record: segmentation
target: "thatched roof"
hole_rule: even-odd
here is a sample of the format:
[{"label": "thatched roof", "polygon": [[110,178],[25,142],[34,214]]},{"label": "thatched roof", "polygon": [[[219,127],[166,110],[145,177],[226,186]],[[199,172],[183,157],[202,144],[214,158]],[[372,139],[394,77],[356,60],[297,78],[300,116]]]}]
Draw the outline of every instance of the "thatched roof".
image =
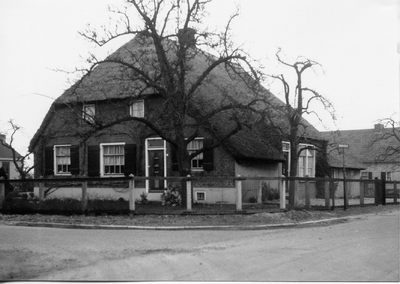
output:
[{"label": "thatched roof", "polygon": [[[65,92],[55,101],[54,105],[100,101],[104,100],[133,98],[157,93],[153,87],[146,87],[140,80],[134,80],[136,75],[123,69],[118,63],[104,63],[99,65]],[[240,101],[248,101],[252,99],[253,93],[245,83],[229,73],[225,67],[221,65],[214,69],[192,97],[204,107],[204,112],[207,107],[223,103],[224,98],[220,95],[228,93],[231,98]],[[234,155],[238,157],[259,158],[263,159],[282,160],[281,147],[267,139],[270,135],[263,133],[262,136],[260,130],[242,130],[227,141],[227,146]],[[138,66],[147,74],[154,75],[154,61],[155,53],[151,38],[142,35],[138,35],[114,52],[109,58],[120,58]],[[216,57],[197,50],[196,54],[187,62],[188,68],[186,83],[189,87]],[[315,139],[321,138],[318,131],[304,119],[303,121],[304,127],[300,130],[300,134]],[[272,103],[283,108],[285,104],[263,87],[259,86],[260,92]],[[51,117],[50,111],[32,141],[30,146],[31,150],[37,142],[40,135],[46,127],[47,122]],[[275,125],[279,125],[289,132],[289,127],[285,118],[275,111],[274,117]],[[140,57],[140,62],[136,61]]]}]

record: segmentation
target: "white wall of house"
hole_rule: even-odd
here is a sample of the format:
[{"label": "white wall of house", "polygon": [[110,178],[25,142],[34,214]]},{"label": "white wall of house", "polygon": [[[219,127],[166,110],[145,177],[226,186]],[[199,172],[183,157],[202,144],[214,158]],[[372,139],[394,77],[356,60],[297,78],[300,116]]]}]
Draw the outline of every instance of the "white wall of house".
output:
[{"label": "white wall of house", "polygon": [[[215,188],[205,187],[193,187],[193,196],[194,202],[203,203],[222,203],[235,204],[236,200],[236,188],[234,187]],[[88,199],[115,200],[122,198],[127,202],[129,199],[129,188],[94,188],[88,187],[87,191]],[[56,198],[61,199],[73,199],[82,200],[82,187],[66,187],[64,188],[60,188],[52,192],[46,196],[46,199],[52,199]],[[151,193],[147,193],[147,199],[150,201],[161,201],[161,193]],[[134,200],[140,201],[141,199],[140,195],[146,192],[146,188],[135,188],[134,195]],[[35,196],[39,196],[39,188],[35,186],[34,191]]]},{"label": "white wall of house", "polygon": [[372,177],[373,179],[377,178],[380,179],[381,177],[381,172],[384,172],[389,173],[391,180],[393,180],[400,181],[400,160],[399,163],[382,163],[369,165],[367,169],[366,169],[361,172],[372,172]]},{"label": "white wall of house", "polygon": [[[245,165],[241,164],[235,163],[235,170],[236,176],[239,175],[243,177],[279,177],[282,171],[280,163],[267,164],[265,163]],[[278,180],[253,180],[249,179],[242,182],[242,193],[243,201],[246,202],[251,198],[256,198],[259,190],[263,183],[266,183],[268,187],[278,190]]]},{"label": "white wall of house", "polygon": [[[360,182],[353,182],[349,181],[351,182],[347,182],[346,187],[347,196],[350,198],[355,197],[359,197],[360,195]],[[361,177],[361,170],[346,169],[346,178],[349,179],[360,179]],[[335,193],[335,197],[343,197],[344,195],[344,191],[343,182],[338,182],[337,187]],[[343,169],[339,168],[334,168],[332,169],[333,173],[333,178],[339,178],[339,179],[343,178]]]}]

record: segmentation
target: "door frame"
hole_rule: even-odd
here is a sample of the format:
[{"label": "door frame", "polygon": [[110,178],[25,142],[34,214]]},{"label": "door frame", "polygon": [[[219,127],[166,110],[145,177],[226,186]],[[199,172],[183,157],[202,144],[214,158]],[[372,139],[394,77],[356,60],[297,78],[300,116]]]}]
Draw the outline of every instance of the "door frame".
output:
[{"label": "door frame", "polygon": [[[149,166],[150,168],[149,161],[149,151],[157,150],[159,151],[163,151],[164,155],[164,177],[167,177],[167,162],[166,145],[166,141],[164,140],[160,137],[150,137],[145,139],[145,176],[149,178]],[[149,140],[162,140],[163,142],[163,146],[157,147],[153,147],[149,148],[148,144]],[[146,179],[146,192],[149,193],[149,181],[150,180]],[[168,187],[167,186],[167,180],[164,180],[164,188]]]}]

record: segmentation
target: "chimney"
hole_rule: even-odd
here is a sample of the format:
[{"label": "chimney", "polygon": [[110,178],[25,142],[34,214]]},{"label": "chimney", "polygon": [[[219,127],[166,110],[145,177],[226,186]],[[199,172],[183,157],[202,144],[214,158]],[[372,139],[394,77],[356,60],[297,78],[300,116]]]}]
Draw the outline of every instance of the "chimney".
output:
[{"label": "chimney", "polygon": [[378,134],[382,132],[383,129],[384,131],[384,125],[382,124],[378,124],[380,123],[374,125],[374,133],[377,133]]},{"label": "chimney", "polygon": [[186,45],[187,48],[191,48],[195,47],[196,43],[195,34],[196,34],[196,30],[192,28],[187,28],[186,30],[184,29],[180,29],[178,32],[178,39],[180,44],[182,45]]}]

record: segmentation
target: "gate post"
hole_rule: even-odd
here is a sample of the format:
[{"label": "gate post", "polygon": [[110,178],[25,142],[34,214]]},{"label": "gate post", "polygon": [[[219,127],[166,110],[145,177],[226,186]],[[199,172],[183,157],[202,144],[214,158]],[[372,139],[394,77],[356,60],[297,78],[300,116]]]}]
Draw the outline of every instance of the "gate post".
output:
[{"label": "gate post", "polygon": [[363,207],[364,205],[365,190],[365,186],[366,182],[362,181],[360,181],[360,206]]},{"label": "gate post", "polygon": [[332,200],[332,210],[336,209],[335,208],[335,192],[336,186],[334,181],[333,180],[329,182],[330,193]]},{"label": "gate post", "polygon": [[135,203],[134,194],[135,188],[134,175],[132,174],[130,174],[129,177],[130,178],[129,183],[129,211],[134,212],[135,210]]},{"label": "gate post", "polygon": [[192,211],[192,189],[191,176],[189,175],[187,176],[186,187],[186,194],[187,198],[186,203],[187,207],[187,211]]},{"label": "gate post", "polygon": [[[324,181],[324,190],[325,202],[325,206],[328,210],[330,206],[329,186],[329,181]],[[325,180],[326,179],[329,177],[325,176]]]},{"label": "gate post", "polygon": [[375,179],[374,186],[375,184],[374,190],[375,188],[374,200],[375,198],[375,205],[377,205],[381,204],[381,199],[382,199],[380,187],[381,187],[381,183],[379,181],[377,177]]},{"label": "gate post", "polygon": [[[5,182],[0,182],[0,209],[3,209],[4,208],[5,200]],[[0,177],[0,180],[6,180],[2,177]]]},{"label": "gate post", "polygon": [[394,195],[394,202],[396,205],[397,201],[397,196],[398,192],[397,194],[398,190],[397,187],[397,183],[396,181],[393,185],[394,187],[394,191],[393,189]]},{"label": "gate post", "polygon": [[286,189],[284,177],[286,176],[282,175],[278,180],[278,185],[280,188],[280,209],[282,210],[286,209]]},{"label": "gate post", "polygon": [[382,198],[382,205],[386,205],[386,172],[381,172],[381,176]]},{"label": "gate post", "polygon": [[[39,202],[43,202],[44,201],[45,193],[44,186],[44,182],[39,182]],[[43,179],[43,176],[38,177],[41,179]]]},{"label": "gate post", "polygon": [[258,184],[257,195],[257,202],[258,204],[262,204],[262,180],[260,180]]},{"label": "gate post", "polygon": [[308,210],[310,207],[310,198],[309,185],[309,181],[308,176],[306,176],[305,185],[305,206]]},{"label": "gate post", "polygon": [[236,211],[242,211],[242,179],[240,175],[238,175],[235,182],[236,184]]},{"label": "gate post", "polygon": [[88,198],[87,189],[87,181],[83,181],[82,184],[82,210],[84,213],[87,209]]}]

